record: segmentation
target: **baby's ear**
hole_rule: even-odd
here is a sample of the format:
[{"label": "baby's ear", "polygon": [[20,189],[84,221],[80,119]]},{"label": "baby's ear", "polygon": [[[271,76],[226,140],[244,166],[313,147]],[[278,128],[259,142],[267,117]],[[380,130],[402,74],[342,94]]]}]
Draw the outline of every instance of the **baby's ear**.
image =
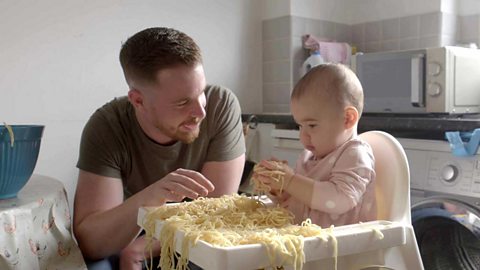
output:
[{"label": "baby's ear", "polygon": [[347,106],[344,110],[344,127],[347,129],[349,129],[355,126],[357,123],[359,119],[359,115],[358,111],[355,107],[351,106]]}]

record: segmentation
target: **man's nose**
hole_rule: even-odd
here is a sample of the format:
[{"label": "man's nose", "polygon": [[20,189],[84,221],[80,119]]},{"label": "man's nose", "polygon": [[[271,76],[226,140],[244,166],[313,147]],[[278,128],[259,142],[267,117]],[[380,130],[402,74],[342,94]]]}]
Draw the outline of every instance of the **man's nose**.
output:
[{"label": "man's nose", "polygon": [[206,112],[205,107],[203,103],[204,102],[198,101],[195,105],[193,109],[192,110],[192,116],[196,118],[202,119],[206,116]]}]

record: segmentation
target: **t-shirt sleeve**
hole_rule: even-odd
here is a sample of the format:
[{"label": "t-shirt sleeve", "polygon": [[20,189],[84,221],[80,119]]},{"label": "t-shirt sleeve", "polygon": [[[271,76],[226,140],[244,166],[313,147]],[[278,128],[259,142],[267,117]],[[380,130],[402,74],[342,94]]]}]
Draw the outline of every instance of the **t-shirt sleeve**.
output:
[{"label": "t-shirt sleeve", "polygon": [[206,159],[206,161],[226,161],[234,159],[238,157],[246,152],[241,117],[241,109],[237,98],[229,89],[221,89],[221,91],[216,91],[209,96],[209,101],[206,109],[208,113],[212,113],[212,117],[209,121],[210,131],[212,135],[209,143],[210,143]]},{"label": "t-shirt sleeve", "polygon": [[79,158],[77,164],[77,168],[89,172],[108,177],[121,178],[121,173],[119,157],[117,153],[119,148],[114,146],[116,140],[115,136],[115,132],[113,132],[106,118],[97,111],[97,112],[93,114],[86,124],[82,133],[81,137],[79,153]]}]

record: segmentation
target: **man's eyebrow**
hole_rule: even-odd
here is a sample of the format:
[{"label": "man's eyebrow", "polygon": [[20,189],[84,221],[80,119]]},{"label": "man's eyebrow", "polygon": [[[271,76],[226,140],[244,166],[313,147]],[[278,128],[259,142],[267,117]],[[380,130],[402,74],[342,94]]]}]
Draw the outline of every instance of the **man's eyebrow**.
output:
[{"label": "man's eyebrow", "polygon": [[[184,103],[182,102],[193,100],[194,98],[190,96],[186,97],[182,97],[177,99],[172,102],[173,104]],[[205,89],[203,89],[199,94],[197,97],[205,93]]]},{"label": "man's eyebrow", "polygon": [[189,97],[182,97],[184,98],[180,98],[178,99],[173,101],[172,103],[176,104],[180,103],[184,103],[183,102],[191,100],[191,98]]}]

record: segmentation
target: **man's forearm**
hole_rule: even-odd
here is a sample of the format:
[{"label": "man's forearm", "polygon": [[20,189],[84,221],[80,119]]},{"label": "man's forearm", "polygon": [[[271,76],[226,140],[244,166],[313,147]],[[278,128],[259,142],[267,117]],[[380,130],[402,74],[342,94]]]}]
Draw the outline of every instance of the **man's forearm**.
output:
[{"label": "man's forearm", "polygon": [[84,256],[90,259],[97,259],[104,258],[119,252],[135,239],[141,228],[136,224],[137,218],[138,210],[141,205],[135,196],[133,196],[120,205],[112,209],[99,213],[92,214],[85,218],[74,227],[75,235]]}]

